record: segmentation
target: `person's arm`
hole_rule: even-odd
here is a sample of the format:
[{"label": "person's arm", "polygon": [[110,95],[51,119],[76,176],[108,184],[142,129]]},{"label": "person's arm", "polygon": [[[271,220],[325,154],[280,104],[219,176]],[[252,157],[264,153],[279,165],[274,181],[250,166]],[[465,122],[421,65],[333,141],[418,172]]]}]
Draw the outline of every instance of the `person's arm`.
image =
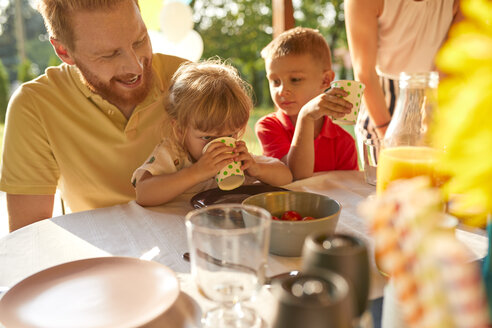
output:
[{"label": "person's arm", "polygon": [[384,96],[375,67],[376,67],[378,38],[378,18],[382,11],[384,4],[384,0],[345,0],[345,19],[347,36],[354,72],[355,78],[365,84],[365,88],[363,99],[373,124],[377,127],[376,130],[379,137],[383,137],[385,133],[391,117],[385,101]]},{"label": "person's arm", "polygon": [[54,199],[54,195],[27,195],[7,194],[6,196],[8,213],[9,227],[9,231],[11,232],[18,229],[35,222],[52,217]]},{"label": "person's arm", "polygon": [[270,157],[260,156],[254,156],[250,154],[244,141],[237,141],[235,151],[239,155],[233,160],[242,162],[241,169],[247,174],[267,184],[278,186],[284,185],[292,182],[292,173],[288,167],[278,159]]},{"label": "person's arm", "polygon": [[142,206],[155,206],[166,203],[170,201],[190,188],[201,182],[213,177],[224,166],[231,162],[235,155],[230,153],[230,147],[218,142],[210,145],[207,150],[198,161],[188,168],[184,168],[176,172],[167,174],[153,175],[147,171],[136,183],[136,202]]},{"label": "person's arm", "polygon": [[303,106],[298,115],[294,134],[290,149],[287,158],[288,165],[292,172],[294,179],[301,179],[313,176],[314,169],[315,157],[314,140],[320,132],[324,121],[324,116],[328,116],[336,118],[340,118],[350,112],[353,104],[342,98],[348,95],[346,91],[338,88],[333,88],[328,91],[314,98]]}]

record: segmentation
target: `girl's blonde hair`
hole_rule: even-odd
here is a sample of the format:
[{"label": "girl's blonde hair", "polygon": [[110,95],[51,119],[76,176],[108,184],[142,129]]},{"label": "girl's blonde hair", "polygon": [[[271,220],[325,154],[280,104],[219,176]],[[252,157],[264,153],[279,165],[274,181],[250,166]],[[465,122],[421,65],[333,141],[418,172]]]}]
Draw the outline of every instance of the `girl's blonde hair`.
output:
[{"label": "girl's blonde hair", "polygon": [[218,59],[211,59],[197,63],[188,62],[181,65],[174,75],[165,102],[165,107],[170,118],[174,121],[173,128],[173,134],[169,136],[183,148],[184,138],[190,127],[204,132],[214,133],[219,135],[224,131],[240,131],[239,135],[243,134],[246,127],[253,104],[251,97],[251,86],[241,78],[237,70],[229,64]]},{"label": "girl's blonde hair", "polygon": [[72,50],[74,50],[74,32],[72,26],[72,16],[76,11],[85,10],[89,11],[102,10],[110,10],[116,6],[126,2],[134,2],[138,7],[139,5],[138,0],[38,0],[37,4],[37,8],[43,17],[45,25],[50,36],[51,37],[58,40],[67,47]]}]

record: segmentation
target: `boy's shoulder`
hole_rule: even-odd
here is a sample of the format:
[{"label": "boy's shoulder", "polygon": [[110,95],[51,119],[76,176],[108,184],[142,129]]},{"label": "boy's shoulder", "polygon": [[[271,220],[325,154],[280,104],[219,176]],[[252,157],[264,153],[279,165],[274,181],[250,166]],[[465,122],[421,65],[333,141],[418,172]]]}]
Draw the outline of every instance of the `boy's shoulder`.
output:
[{"label": "boy's shoulder", "polygon": [[270,129],[272,128],[288,130],[293,130],[294,126],[288,116],[279,111],[275,111],[263,116],[257,121],[256,126],[257,129]]}]

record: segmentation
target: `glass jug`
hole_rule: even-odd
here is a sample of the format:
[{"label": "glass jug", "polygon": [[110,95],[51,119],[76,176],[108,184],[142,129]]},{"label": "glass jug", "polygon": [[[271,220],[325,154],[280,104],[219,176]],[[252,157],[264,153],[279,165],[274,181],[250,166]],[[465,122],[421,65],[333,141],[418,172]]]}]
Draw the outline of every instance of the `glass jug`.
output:
[{"label": "glass jug", "polygon": [[406,179],[421,175],[430,176],[433,185],[440,185],[434,169],[438,155],[438,151],[430,147],[428,136],[428,129],[437,100],[437,90],[439,77],[437,72],[412,73],[401,73],[399,82],[400,92],[393,117],[384,137],[377,170],[377,194],[382,193],[392,181],[399,179]]}]

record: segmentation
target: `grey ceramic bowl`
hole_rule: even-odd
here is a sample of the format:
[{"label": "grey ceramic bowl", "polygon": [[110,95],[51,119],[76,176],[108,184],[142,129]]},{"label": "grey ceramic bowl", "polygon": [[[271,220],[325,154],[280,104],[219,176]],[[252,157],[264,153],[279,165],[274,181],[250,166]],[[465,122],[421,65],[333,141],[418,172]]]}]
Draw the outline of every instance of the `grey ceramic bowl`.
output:
[{"label": "grey ceramic bowl", "polygon": [[270,253],[282,256],[287,256],[292,257],[301,256],[305,238],[312,233],[317,232],[334,233],[341,210],[341,206],[339,202],[323,195],[307,192],[285,191],[263,193],[251,196],[245,199],[242,204],[255,205],[266,209],[274,216],[281,217],[284,212],[289,211],[296,211],[303,216],[310,216],[317,219],[305,221],[282,221],[272,220],[271,228],[270,247]]}]

